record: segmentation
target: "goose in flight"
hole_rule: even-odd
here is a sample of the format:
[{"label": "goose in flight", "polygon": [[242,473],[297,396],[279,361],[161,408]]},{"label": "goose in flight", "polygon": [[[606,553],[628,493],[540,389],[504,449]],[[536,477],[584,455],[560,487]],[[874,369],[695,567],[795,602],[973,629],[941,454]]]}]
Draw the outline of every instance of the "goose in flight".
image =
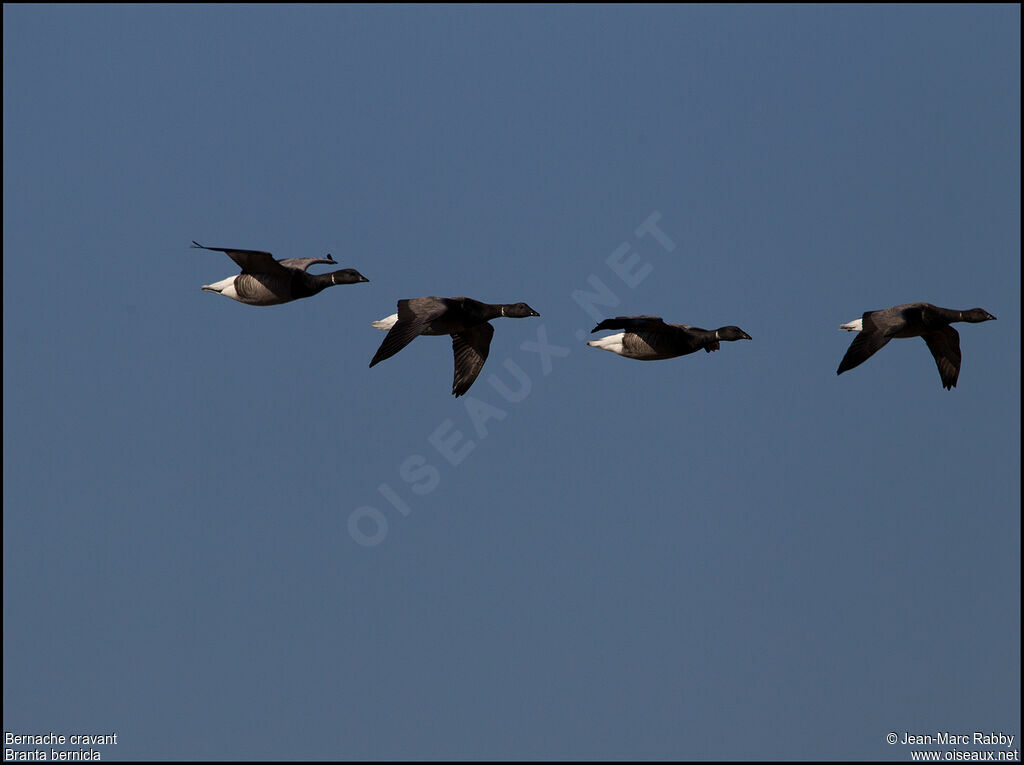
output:
[{"label": "goose in flight", "polygon": [[707,330],[689,325],[665,323],[659,316],[624,316],[604,320],[591,331],[621,329],[626,331],[588,342],[589,346],[612,352],[631,359],[651,361],[667,359],[690,354],[702,349],[708,353],[719,350],[721,341],[751,340],[750,336],[739,327],[727,326],[714,330]]},{"label": "goose in flight", "polygon": [[372,323],[373,327],[389,331],[370,363],[370,368],[396,354],[419,335],[451,335],[455,366],[452,393],[456,398],[467,392],[479,374],[487,358],[494,330],[489,320],[501,317],[518,318],[535,317],[540,315],[525,303],[505,304],[488,304],[466,297],[446,298],[432,296],[399,300],[397,313]]},{"label": "goose in flight", "polygon": [[345,269],[323,274],[309,274],[306,269],[315,264],[338,264],[329,253],[326,258],[294,258],[277,261],[269,252],[252,250],[206,247],[194,241],[191,247],[226,253],[241,269],[241,273],[202,287],[203,291],[213,292],[243,303],[260,306],[275,305],[312,296],[333,285],[360,283],[370,281],[353,269]]},{"label": "goose in flight", "polygon": [[955,322],[979,323],[997,318],[980,308],[961,311],[942,308],[923,302],[915,302],[875,311],[865,312],[861,318],[839,326],[841,330],[858,332],[838,367],[837,376],[863,363],[893,338],[923,337],[936,362],[943,387],[948,390],[956,386],[961,365],[960,339],[958,332],[949,325]]}]

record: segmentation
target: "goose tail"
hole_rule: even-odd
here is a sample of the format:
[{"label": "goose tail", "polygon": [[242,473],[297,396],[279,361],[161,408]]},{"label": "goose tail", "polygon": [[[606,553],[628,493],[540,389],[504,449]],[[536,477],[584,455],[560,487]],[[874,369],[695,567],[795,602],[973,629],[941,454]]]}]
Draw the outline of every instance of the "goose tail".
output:
[{"label": "goose tail", "polygon": [[396,313],[377,321],[372,322],[373,327],[381,330],[388,331],[397,323],[398,318],[398,314]]}]

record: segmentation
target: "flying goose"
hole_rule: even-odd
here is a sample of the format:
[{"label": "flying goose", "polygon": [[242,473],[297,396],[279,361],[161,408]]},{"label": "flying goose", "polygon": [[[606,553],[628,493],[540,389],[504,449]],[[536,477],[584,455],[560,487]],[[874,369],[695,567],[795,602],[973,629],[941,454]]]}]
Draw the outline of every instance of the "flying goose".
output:
[{"label": "flying goose", "polygon": [[961,364],[961,356],[958,332],[949,325],[954,322],[979,323],[997,318],[980,308],[963,311],[941,308],[925,302],[914,302],[876,311],[865,312],[861,318],[841,325],[840,330],[858,332],[837,369],[838,375],[863,363],[893,338],[923,337],[936,362],[943,387],[948,390],[956,386]]},{"label": "flying goose", "polygon": [[329,253],[326,258],[294,258],[277,261],[270,252],[238,249],[206,247],[193,241],[192,247],[225,253],[242,269],[242,273],[202,287],[203,291],[213,292],[247,304],[260,306],[275,305],[312,296],[333,285],[359,283],[370,281],[353,269],[345,269],[323,274],[309,274],[306,269],[315,264],[338,264]]},{"label": "flying goose", "polygon": [[750,336],[737,326],[725,326],[713,331],[687,325],[666,323],[658,316],[623,316],[602,321],[592,331],[623,329],[627,331],[588,342],[589,346],[615,353],[628,358],[640,360],[662,360],[690,354],[702,349],[709,353],[720,349],[720,341],[751,340]]},{"label": "flying goose", "polygon": [[371,367],[397,353],[419,335],[451,335],[455,366],[452,393],[456,398],[467,392],[479,374],[487,358],[494,330],[489,321],[499,317],[522,318],[540,315],[525,303],[505,304],[488,304],[466,297],[446,298],[431,296],[399,300],[397,313],[372,323],[373,327],[389,331],[369,365]]}]

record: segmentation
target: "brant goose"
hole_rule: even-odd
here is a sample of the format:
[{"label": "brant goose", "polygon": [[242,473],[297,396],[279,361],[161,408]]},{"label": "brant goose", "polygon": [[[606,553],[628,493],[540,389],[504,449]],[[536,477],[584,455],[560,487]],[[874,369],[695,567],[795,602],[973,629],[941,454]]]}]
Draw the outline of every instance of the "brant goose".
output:
[{"label": "brant goose", "polygon": [[494,330],[488,321],[500,317],[522,318],[540,315],[525,303],[505,304],[489,304],[465,297],[444,298],[433,296],[399,300],[397,313],[372,323],[375,328],[389,331],[369,365],[371,367],[397,353],[419,335],[452,335],[455,366],[452,394],[457,397],[467,392],[479,374],[487,358]]},{"label": "brant goose", "polygon": [[702,349],[709,353],[720,349],[720,341],[751,340],[750,336],[737,326],[725,326],[713,331],[687,325],[666,323],[658,316],[625,316],[604,320],[591,331],[626,329],[624,332],[588,342],[589,346],[612,352],[625,357],[640,360],[661,360],[690,354]]},{"label": "brant goose", "polygon": [[315,295],[327,287],[338,284],[350,284],[370,281],[353,269],[346,269],[324,274],[308,274],[306,269],[315,264],[338,264],[329,253],[326,258],[294,258],[277,261],[269,252],[237,249],[206,247],[193,241],[192,248],[224,252],[242,269],[242,273],[209,285],[203,285],[202,290],[216,293],[247,304],[260,306],[275,305]]},{"label": "brant goose", "polygon": [[858,332],[837,369],[837,375],[861,364],[880,349],[893,338],[923,337],[936,362],[943,386],[947,390],[956,386],[961,363],[961,356],[958,332],[949,325],[954,322],[979,323],[997,318],[980,308],[963,311],[947,309],[922,302],[916,302],[864,313],[862,318],[840,325],[841,330]]}]

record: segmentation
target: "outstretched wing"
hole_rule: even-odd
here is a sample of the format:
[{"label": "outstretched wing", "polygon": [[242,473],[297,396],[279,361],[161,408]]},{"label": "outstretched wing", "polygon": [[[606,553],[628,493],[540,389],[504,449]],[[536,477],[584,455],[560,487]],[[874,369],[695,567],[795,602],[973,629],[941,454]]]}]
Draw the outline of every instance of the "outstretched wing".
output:
[{"label": "outstretched wing", "polygon": [[207,247],[193,241],[192,247],[225,253],[242,269],[242,273],[253,274],[263,274],[279,276],[288,276],[288,271],[269,252],[238,249]]},{"label": "outstretched wing", "polygon": [[494,332],[493,326],[488,323],[484,322],[462,332],[452,334],[453,350],[455,367],[452,393],[455,397],[459,397],[468,391],[481,371],[489,353],[489,348]]},{"label": "outstretched wing", "polygon": [[862,322],[862,329],[856,336],[849,347],[841,362],[837,371],[837,375],[858,366],[883,347],[892,337],[882,331],[871,319],[872,312],[863,313]]},{"label": "outstretched wing", "polygon": [[319,264],[330,265],[336,265],[337,261],[333,259],[332,255],[328,254],[326,258],[292,258],[279,261],[280,265],[286,268],[300,270],[306,272],[311,265]]},{"label": "outstretched wing", "polygon": [[944,388],[948,390],[956,386],[961,364],[960,338],[958,332],[948,325],[922,335],[935,360]]},{"label": "outstretched wing", "polygon": [[387,334],[370,363],[370,367],[396,354],[429,327],[430,323],[441,316],[446,308],[446,304],[436,298],[400,299],[397,304],[398,310],[398,318]]},{"label": "outstretched wing", "polygon": [[591,332],[615,329],[624,329],[637,332],[642,331],[656,332],[665,331],[670,328],[660,317],[643,315],[641,316],[625,316],[606,319],[599,323]]}]

